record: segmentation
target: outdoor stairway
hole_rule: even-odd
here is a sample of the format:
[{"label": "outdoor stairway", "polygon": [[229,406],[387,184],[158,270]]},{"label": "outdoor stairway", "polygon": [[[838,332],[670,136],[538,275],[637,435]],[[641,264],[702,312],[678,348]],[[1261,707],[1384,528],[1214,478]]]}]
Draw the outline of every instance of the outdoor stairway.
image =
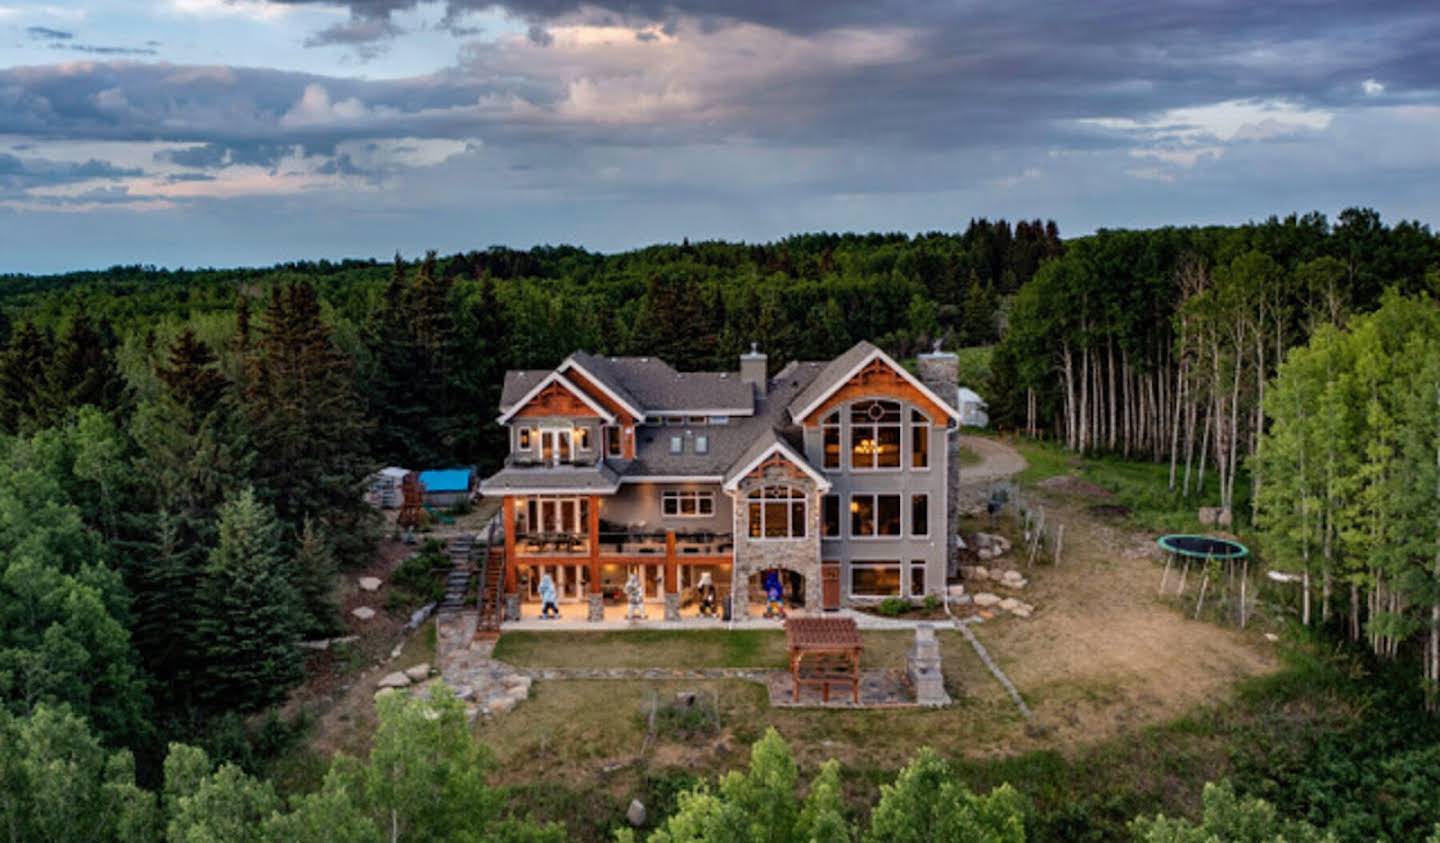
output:
[{"label": "outdoor stairway", "polygon": [[471,563],[472,552],[474,548],[474,535],[464,534],[452,538],[446,548],[446,553],[452,564],[452,568],[446,576],[445,594],[436,610],[443,615],[453,613],[463,610],[471,578],[474,574]]},{"label": "outdoor stairway", "polygon": [[504,548],[489,548],[484,556],[480,574],[481,579],[478,603],[478,619],[475,637],[479,639],[493,639],[499,637],[503,615],[503,582],[505,563]]}]

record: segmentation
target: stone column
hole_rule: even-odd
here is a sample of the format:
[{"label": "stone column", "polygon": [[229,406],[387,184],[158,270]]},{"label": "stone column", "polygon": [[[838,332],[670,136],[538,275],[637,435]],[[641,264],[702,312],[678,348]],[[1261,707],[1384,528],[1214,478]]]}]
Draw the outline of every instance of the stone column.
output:
[{"label": "stone column", "polygon": [[593,593],[588,595],[587,617],[587,621],[592,622],[599,622],[604,620],[604,613],[603,596],[600,594]]},{"label": "stone column", "polygon": [[504,620],[512,622],[521,620],[520,609],[520,595],[514,592],[505,594],[504,601]]},{"label": "stone column", "polygon": [[667,592],[664,597],[664,619],[667,621],[678,621],[681,619],[680,612],[680,594],[672,592]]},{"label": "stone column", "polygon": [[951,700],[944,687],[940,652],[933,625],[921,622],[916,628],[915,643],[907,655],[908,674],[915,691],[917,704],[927,707],[938,707],[950,704]]}]

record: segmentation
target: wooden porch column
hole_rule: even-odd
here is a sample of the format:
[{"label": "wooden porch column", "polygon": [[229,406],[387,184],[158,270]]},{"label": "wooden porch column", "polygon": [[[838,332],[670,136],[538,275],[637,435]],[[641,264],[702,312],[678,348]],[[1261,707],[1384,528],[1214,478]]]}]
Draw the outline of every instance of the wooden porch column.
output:
[{"label": "wooden porch column", "polygon": [[590,537],[589,550],[589,560],[590,594],[601,593],[601,577],[599,557],[599,508],[600,496],[591,494],[588,498],[588,528]]},{"label": "wooden porch column", "polygon": [[667,594],[678,593],[678,574],[676,558],[676,536],[674,530],[666,530],[666,544],[664,570],[664,589]]},{"label": "wooden porch column", "polygon": [[512,593],[516,590],[518,581],[517,573],[518,569],[518,561],[516,557],[515,512],[515,497],[507,494],[503,499],[503,518],[505,561],[505,568],[503,589],[504,593]]}]

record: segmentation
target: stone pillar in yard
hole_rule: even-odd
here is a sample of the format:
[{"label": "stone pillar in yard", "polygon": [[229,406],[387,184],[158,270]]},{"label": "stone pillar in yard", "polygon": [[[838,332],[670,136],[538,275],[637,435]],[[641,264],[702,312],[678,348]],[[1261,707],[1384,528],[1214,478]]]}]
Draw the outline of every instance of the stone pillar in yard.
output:
[{"label": "stone pillar in yard", "polygon": [[517,593],[507,593],[504,598],[504,620],[508,622],[515,622],[520,620],[520,595]]},{"label": "stone pillar in yard", "polygon": [[588,594],[587,621],[592,622],[600,622],[604,620],[604,611],[603,596],[600,594]]},{"label": "stone pillar in yard", "polygon": [[664,619],[667,621],[680,621],[680,594],[671,592],[664,595]]},{"label": "stone pillar in yard", "polygon": [[938,707],[950,704],[951,700],[944,687],[939,646],[933,625],[926,623],[921,623],[916,626],[915,643],[907,655],[908,674],[915,691],[917,704],[928,707]]}]

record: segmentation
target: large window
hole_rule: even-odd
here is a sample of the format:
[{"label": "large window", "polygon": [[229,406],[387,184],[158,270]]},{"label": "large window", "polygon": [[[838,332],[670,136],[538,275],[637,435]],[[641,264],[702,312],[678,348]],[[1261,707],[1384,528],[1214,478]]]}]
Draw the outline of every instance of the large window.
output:
[{"label": "large window", "polygon": [[840,496],[835,494],[828,494],[823,497],[822,537],[840,537]]},{"label": "large window", "polygon": [[857,401],[850,405],[851,466],[853,470],[870,470],[899,468],[901,464],[901,406],[898,402],[882,400]]},{"label": "large window", "polygon": [[851,499],[851,537],[901,536],[901,496],[897,494],[852,494]]},{"label": "large window", "polygon": [[823,466],[827,469],[839,469],[841,464],[841,434],[840,411],[836,410],[827,416],[822,422],[823,440]]},{"label": "large window", "polygon": [[873,597],[897,596],[901,595],[901,575],[899,560],[858,560],[851,563],[850,570],[850,592],[852,596]]},{"label": "large window", "polygon": [[560,498],[532,498],[526,500],[525,506],[518,514],[521,522],[518,526],[521,532],[533,534],[584,534],[587,529],[588,508],[586,499],[566,497]]},{"label": "large window", "polygon": [[606,455],[610,457],[620,457],[622,454],[622,429],[618,426],[607,426],[605,429],[606,451]]},{"label": "large window", "polygon": [[668,517],[706,517],[714,514],[715,497],[713,492],[676,490],[662,492],[662,514]]},{"label": "large window", "polygon": [[911,495],[911,521],[910,534],[915,537],[925,537],[929,536],[928,519],[928,495],[923,493]]},{"label": "large window", "polygon": [[911,467],[918,469],[928,468],[928,454],[930,434],[930,422],[928,418],[917,410],[911,410]]},{"label": "large window", "polygon": [[774,539],[803,538],[806,534],[807,505],[804,493],[792,486],[761,486],[748,494],[748,536],[753,539]]}]

